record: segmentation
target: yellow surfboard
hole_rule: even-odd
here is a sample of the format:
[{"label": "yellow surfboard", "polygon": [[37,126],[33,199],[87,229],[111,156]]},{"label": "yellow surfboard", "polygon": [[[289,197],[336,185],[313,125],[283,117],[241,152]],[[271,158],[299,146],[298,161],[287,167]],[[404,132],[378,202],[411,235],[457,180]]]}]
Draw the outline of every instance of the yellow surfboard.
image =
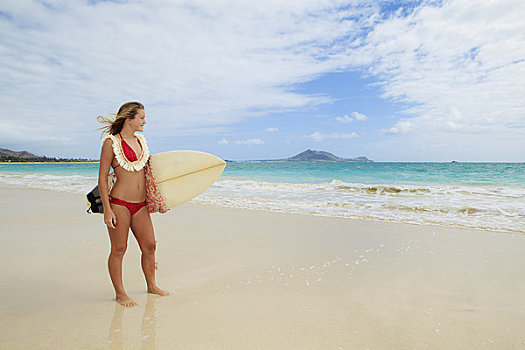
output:
[{"label": "yellow surfboard", "polygon": [[192,199],[200,194],[213,184],[222,173],[227,163],[218,157],[208,153],[196,151],[181,150],[179,151],[170,151],[151,155],[149,162],[152,171],[155,177],[156,183],[159,190],[164,199],[167,209],[172,208]]}]

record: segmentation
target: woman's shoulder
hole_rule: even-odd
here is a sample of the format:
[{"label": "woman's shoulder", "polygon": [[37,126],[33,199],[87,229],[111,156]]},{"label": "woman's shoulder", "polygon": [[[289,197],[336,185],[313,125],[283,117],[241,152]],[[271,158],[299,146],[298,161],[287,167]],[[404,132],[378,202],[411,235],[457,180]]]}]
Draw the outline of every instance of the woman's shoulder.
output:
[{"label": "woman's shoulder", "polygon": [[118,142],[115,136],[110,134],[111,135],[108,135],[101,140],[102,145],[108,144],[106,145],[111,145]]},{"label": "woman's shoulder", "polygon": [[109,150],[107,151],[112,150],[114,154],[120,153],[119,148],[119,144],[118,140],[115,136],[110,134],[101,140],[102,145],[102,149],[104,152],[104,149]]}]

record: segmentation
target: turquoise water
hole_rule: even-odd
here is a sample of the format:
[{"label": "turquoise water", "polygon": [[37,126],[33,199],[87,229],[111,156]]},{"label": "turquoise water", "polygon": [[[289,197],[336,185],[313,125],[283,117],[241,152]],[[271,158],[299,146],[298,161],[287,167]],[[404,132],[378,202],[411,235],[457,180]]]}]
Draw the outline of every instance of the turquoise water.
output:
[{"label": "turquoise water", "polygon": [[305,183],[313,183],[328,182],[335,180],[352,183],[373,184],[450,184],[479,186],[488,185],[500,185],[525,186],[525,163],[346,163],[282,162],[232,162],[227,165],[224,176],[239,179],[272,182]]},{"label": "turquoise water", "polygon": [[78,175],[96,175],[98,172],[98,163],[0,163],[0,173],[11,173],[30,174],[34,173],[49,174]]},{"label": "turquoise water", "polygon": [[[373,184],[423,184],[462,185],[483,186],[487,185],[498,186],[525,186],[525,163],[326,163],[304,162],[229,162],[223,174],[225,178],[281,183],[320,183],[335,180],[352,183]],[[96,176],[98,172],[98,163],[18,163],[16,164],[0,164],[0,173],[72,175]]]},{"label": "turquoise water", "polygon": [[[525,163],[325,163],[303,162],[228,162],[223,174],[215,184],[193,201],[217,206],[290,213],[339,217],[353,219],[376,220],[416,224],[450,226],[517,233],[525,234]],[[84,193],[92,189],[97,183],[98,163],[18,163],[14,164],[0,164],[0,187],[33,188]]]}]

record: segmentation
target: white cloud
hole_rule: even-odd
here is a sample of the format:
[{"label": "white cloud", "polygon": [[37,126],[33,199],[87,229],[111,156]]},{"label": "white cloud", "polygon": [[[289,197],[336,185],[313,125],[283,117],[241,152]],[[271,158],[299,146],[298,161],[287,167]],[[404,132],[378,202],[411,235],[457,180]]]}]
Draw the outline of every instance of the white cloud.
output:
[{"label": "white cloud", "polygon": [[[332,101],[328,95],[314,95],[292,92],[294,85],[311,80],[324,73],[342,69],[348,65],[345,46],[359,35],[371,14],[377,12],[377,5],[366,5],[366,1],[292,1],[268,0],[262,5],[225,0],[209,1],[178,1],[156,0],[144,2],[83,1],[79,0],[51,2],[5,1],[0,6],[0,58],[3,66],[0,78],[0,96],[4,112],[0,117],[2,123],[15,116],[31,127],[33,133],[38,132],[49,138],[58,134],[70,135],[82,131],[78,149],[98,149],[92,142],[95,115],[115,112],[121,103],[137,99],[146,105],[146,113],[151,123],[146,129],[149,136],[169,137],[183,130],[232,124],[262,113],[294,109]],[[9,138],[12,144],[30,142],[24,135],[13,139],[13,129],[2,127],[0,139]],[[49,147],[42,143],[35,146]]]},{"label": "white cloud", "polygon": [[345,123],[350,123],[354,121],[352,118],[347,115],[343,116],[345,117],[336,117],[335,119],[340,122]]},{"label": "white cloud", "polygon": [[525,9],[525,2],[517,0],[490,1],[486,0],[473,2],[459,0],[443,1],[440,7],[425,3],[407,16],[397,14],[375,26],[368,35],[363,46],[352,50],[357,57],[356,64],[363,64],[368,67],[368,72],[380,79],[385,98],[413,105],[403,112],[407,115],[390,129],[382,129],[382,133],[455,134],[479,134],[479,143],[491,140],[495,132],[521,134],[525,124],[525,51],[525,23],[522,19]]},{"label": "white cloud", "polygon": [[271,132],[275,132],[279,131],[279,128],[277,127],[270,127],[266,129],[266,131]]},{"label": "white cloud", "polygon": [[355,119],[359,121],[363,121],[368,120],[368,117],[366,115],[356,112],[352,112],[351,114]]},{"label": "white cloud", "polygon": [[235,141],[236,144],[243,145],[262,145],[266,143],[262,140],[258,138],[250,138],[252,139],[241,140]]},{"label": "white cloud", "polygon": [[386,134],[395,134],[406,133],[410,131],[411,131],[411,129],[412,125],[410,121],[401,121],[396,123],[393,127],[379,130],[379,133]]},{"label": "white cloud", "polygon": [[368,120],[368,117],[366,115],[356,112],[352,112],[351,115],[353,117],[346,115],[343,117],[336,117],[335,119],[340,122],[345,123],[350,123],[354,121],[355,120],[359,121],[363,121]]},{"label": "white cloud", "polygon": [[316,141],[322,141],[325,139],[337,139],[356,138],[360,136],[358,134],[354,132],[350,133],[338,133],[324,134],[319,132],[315,132],[307,136],[308,137],[313,139]]},{"label": "white cloud", "polygon": [[228,140],[224,138],[218,141],[218,143],[222,145],[225,145],[229,144],[229,140]]}]

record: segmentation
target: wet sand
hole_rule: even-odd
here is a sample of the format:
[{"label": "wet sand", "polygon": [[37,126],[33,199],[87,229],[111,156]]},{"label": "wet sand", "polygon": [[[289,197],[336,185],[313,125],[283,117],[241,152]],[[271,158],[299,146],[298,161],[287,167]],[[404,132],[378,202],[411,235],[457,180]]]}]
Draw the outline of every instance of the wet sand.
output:
[{"label": "wet sand", "polygon": [[131,233],[124,263],[124,284],[129,295],[139,303],[138,307],[126,308],[116,305],[106,266],[109,242],[101,215],[87,215],[84,195],[50,191],[2,188],[0,199],[1,278],[0,283],[0,348],[5,349],[413,349],[525,349],[525,236],[483,231],[273,213],[217,207],[187,203],[163,215],[155,214],[153,218],[158,244],[158,284],[173,294],[167,297],[148,296],[140,266],[140,251]]}]

